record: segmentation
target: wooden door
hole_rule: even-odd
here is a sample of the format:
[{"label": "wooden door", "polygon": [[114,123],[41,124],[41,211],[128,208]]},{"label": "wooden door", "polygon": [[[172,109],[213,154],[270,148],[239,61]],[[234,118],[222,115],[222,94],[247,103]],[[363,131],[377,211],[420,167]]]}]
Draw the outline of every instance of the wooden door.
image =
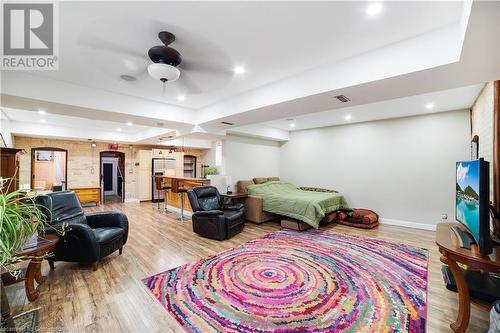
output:
[{"label": "wooden door", "polygon": [[18,163],[17,158],[17,153],[21,151],[21,149],[7,148],[0,148],[0,168],[1,166],[0,176],[3,178],[9,178],[8,182],[5,184],[5,188],[3,189],[4,193],[9,193],[14,191],[18,189],[19,181]]}]

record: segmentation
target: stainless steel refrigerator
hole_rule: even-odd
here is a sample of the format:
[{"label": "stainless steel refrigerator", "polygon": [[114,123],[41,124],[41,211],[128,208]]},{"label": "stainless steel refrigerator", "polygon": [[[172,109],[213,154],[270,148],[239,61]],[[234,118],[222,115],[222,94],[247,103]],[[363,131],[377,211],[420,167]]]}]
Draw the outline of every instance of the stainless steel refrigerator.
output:
[{"label": "stainless steel refrigerator", "polygon": [[[175,174],[176,161],[172,158],[152,158],[152,177],[157,176],[174,176]],[[156,188],[155,178],[153,178],[152,185],[152,202],[164,202],[164,193],[160,193]]]}]

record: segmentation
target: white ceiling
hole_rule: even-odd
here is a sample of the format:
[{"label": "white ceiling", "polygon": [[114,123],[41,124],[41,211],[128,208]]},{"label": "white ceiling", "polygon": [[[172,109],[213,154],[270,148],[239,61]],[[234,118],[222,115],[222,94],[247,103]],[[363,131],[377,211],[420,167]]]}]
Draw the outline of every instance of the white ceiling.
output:
[{"label": "white ceiling", "polygon": [[[2,107],[36,111],[39,107],[47,109],[51,123],[37,124],[37,115],[13,121],[17,132],[23,135],[99,138],[124,142],[153,143],[174,130],[177,137],[191,137],[197,144],[230,132],[282,141],[288,139],[288,118],[296,118],[296,129],[345,123],[344,112],[350,112],[353,122],[398,117],[470,107],[483,83],[500,78],[500,2],[422,1],[383,1],[383,12],[377,17],[367,17],[365,11],[370,2],[360,1],[343,2],[60,2],[60,71],[2,71]],[[160,44],[156,34],[161,30],[169,30],[178,36],[172,46],[180,51],[184,58],[182,80],[166,85],[166,94],[162,95],[161,86],[146,74],[145,69],[149,61],[145,53],[151,46]],[[332,97],[343,93],[352,99],[347,108]],[[234,76],[231,70],[234,65],[244,65],[248,72],[241,76]],[[137,75],[138,81],[130,83],[118,79],[121,74]],[[437,106],[434,110],[423,110],[422,102],[431,98]],[[186,100],[180,103],[176,98],[179,93],[186,94]],[[236,126],[222,126],[221,121],[233,122]],[[186,93],[187,86],[200,88]],[[132,129],[123,124],[133,120]],[[121,123],[123,132],[117,133],[116,129]]]},{"label": "white ceiling", "polygon": [[[330,126],[353,123],[376,120],[419,115],[440,112],[468,109],[472,106],[484,85],[479,84],[470,86],[454,89],[407,97],[367,104],[314,113],[291,118],[277,120],[264,123],[264,125],[279,129],[288,131]],[[289,123],[293,123],[295,127],[291,128]],[[427,108],[431,103],[433,107]]]},{"label": "white ceiling", "polygon": [[[32,74],[80,85],[196,109],[313,68],[344,59],[435,30],[459,21],[462,13],[462,3],[458,1],[434,1],[384,2],[383,17],[370,18],[365,15],[366,2],[146,2],[60,2],[60,60],[59,71],[40,71]],[[160,44],[157,35],[160,30],[172,31],[178,39],[171,45],[183,55],[181,80],[167,84],[164,96],[161,85],[146,74],[146,66],[150,63],[147,52],[150,47]],[[230,71],[236,65],[244,65],[248,71],[245,75],[236,77]],[[119,77],[122,73],[139,77],[136,82],[124,82]],[[176,98],[178,94],[186,94],[186,100],[180,103]]]},{"label": "white ceiling", "polygon": [[2,108],[2,110],[11,121],[42,124],[42,122],[54,126],[61,126],[73,128],[77,128],[81,130],[95,130],[131,134],[136,134],[148,128],[147,126],[142,126],[132,123],[132,126],[128,126],[127,121],[118,121],[114,122],[78,117],[59,115],[50,113],[40,114],[36,111],[21,110],[17,109]]}]

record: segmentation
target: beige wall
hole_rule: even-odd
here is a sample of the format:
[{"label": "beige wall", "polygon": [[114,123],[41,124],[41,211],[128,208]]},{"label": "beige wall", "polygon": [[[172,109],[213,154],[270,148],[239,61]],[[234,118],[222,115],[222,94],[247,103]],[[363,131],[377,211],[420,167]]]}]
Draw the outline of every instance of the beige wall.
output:
[{"label": "beige wall", "polygon": [[352,207],[370,208],[378,212],[382,218],[393,220],[420,223],[431,225],[441,221],[441,213],[447,213],[450,220],[454,220],[455,180],[455,162],[470,158],[470,115],[468,110],[463,110],[429,115],[322,128],[292,132],[290,140],[281,147],[281,178],[300,186],[316,186],[336,189],[345,195],[348,202]]},{"label": "beige wall", "polygon": [[[54,147],[68,150],[68,188],[77,187],[95,187],[99,186],[99,152],[108,151],[108,143],[97,143],[96,147],[92,148],[90,142],[86,141],[54,140],[55,139],[34,138],[14,136],[14,146],[17,148],[25,149],[27,153],[20,156],[20,184],[30,184],[31,170],[31,149],[39,147]],[[138,161],[138,151],[142,149],[150,149],[159,147],[134,145],[130,149],[129,145],[120,145],[118,151],[125,153],[125,198],[130,199],[139,197],[139,191],[137,187],[139,166],[135,165]],[[187,149],[186,154],[197,156],[199,161],[201,161],[201,150],[195,149]],[[199,176],[200,170],[196,170]],[[198,162],[198,169],[201,162]]]},{"label": "beige wall", "polygon": [[493,200],[493,169],[492,165],[493,157],[493,120],[494,98],[494,86],[493,82],[491,82],[486,84],[486,85],[478,97],[472,108],[472,137],[477,134],[479,137],[479,156],[490,162],[490,200]]}]

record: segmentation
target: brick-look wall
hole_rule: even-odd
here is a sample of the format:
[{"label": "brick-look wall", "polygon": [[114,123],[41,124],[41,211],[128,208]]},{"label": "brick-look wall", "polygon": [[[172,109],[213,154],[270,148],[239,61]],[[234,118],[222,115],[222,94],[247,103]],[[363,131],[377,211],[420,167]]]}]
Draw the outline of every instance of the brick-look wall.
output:
[{"label": "brick-look wall", "polygon": [[[53,139],[37,138],[14,136],[14,147],[26,150],[26,154],[20,155],[20,168],[19,172],[20,184],[30,184],[31,170],[31,148],[52,147],[66,149],[68,152],[68,164],[67,176],[68,188],[77,187],[88,187],[99,186],[99,153],[103,151],[109,151],[108,147],[108,143],[101,143],[97,142],[95,148],[91,148],[91,142],[85,141],[57,140]],[[121,144],[118,151],[125,153],[125,198],[138,198],[137,180],[138,172],[138,167],[134,165],[138,160],[138,151],[142,149],[160,148],[159,147],[139,145],[132,145],[132,149],[128,144]],[[198,168],[201,162],[201,150],[195,149],[187,149],[186,154],[197,156]],[[200,174],[198,169],[197,174]]]},{"label": "brick-look wall", "polygon": [[472,108],[472,136],[477,135],[479,136],[479,156],[490,162],[490,198],[493,199],[493,169],[491,164],[493,160],[493,119],[494,97],[494,87],[493,82],[488,82],[478,97]]}]

